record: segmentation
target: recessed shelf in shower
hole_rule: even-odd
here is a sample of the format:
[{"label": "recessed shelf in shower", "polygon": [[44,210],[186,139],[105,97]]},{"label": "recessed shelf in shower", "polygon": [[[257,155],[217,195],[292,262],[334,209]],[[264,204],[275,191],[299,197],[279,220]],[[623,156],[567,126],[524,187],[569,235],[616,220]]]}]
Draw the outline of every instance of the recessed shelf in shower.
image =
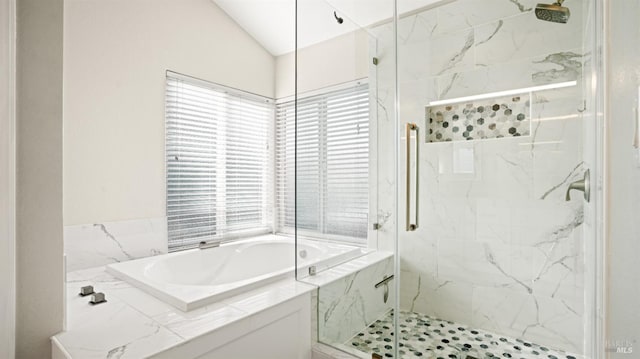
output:
[{"label": "recessed shelf in shower", "polygon": [[427,126],[426,142],[440,142],[476,140],[525,136],[529,136],[531,132],[531,92],[526,93],[445,104],[426,107],[426,122]]}]

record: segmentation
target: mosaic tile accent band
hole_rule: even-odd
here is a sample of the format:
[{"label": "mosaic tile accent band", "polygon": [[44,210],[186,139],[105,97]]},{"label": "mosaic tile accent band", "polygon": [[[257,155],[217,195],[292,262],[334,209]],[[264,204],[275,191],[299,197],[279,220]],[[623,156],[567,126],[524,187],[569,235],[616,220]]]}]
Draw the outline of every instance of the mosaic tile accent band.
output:
[{"label": "mosaic tile accent band", "polygon": [[494,98],[469,102],[426,107],[426,112],[428,133],[426,137],[427,142],[461,141],[496,138],[526,136],[530,135],[531,129],[531,116],[530,111],[531,97],[529,93],[519,95]]},{"label": "mosaic tile accent band", "polygon": [[[418,313],[401,311],[399,318],[400,333],[399,346],[399,352],[402,358],[466,359],[495,358],[585,359],[581,356],[554,350],[531,342],[515,339],[481,330],[477,330],[454,322],[437,319]],[[366,353],[376,353],[384,358],[393,358],[393,311],[388,315],[378,320],[352,338],[346,345]]]}]

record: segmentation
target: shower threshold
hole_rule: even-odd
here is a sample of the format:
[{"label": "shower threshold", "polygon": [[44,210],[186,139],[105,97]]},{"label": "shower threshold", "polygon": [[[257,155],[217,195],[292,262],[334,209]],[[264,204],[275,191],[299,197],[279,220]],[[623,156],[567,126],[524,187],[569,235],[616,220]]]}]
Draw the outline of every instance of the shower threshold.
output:
[{"label": "shower threshold", "polygon": [[[469,359],[504,358],[528,359],[533,358],[556,359],[586,359],[582,356],[552,349],[537,344],[492,333],[487,331],[474,329],[454,322],[437,319],[418,313],[401,311],[399,318],[400,333],[399,348],[400,358]],[[383,358],[393,358],[393,311],[378,320],[346,342],[344,346],[361,352],[377,354]]]}]

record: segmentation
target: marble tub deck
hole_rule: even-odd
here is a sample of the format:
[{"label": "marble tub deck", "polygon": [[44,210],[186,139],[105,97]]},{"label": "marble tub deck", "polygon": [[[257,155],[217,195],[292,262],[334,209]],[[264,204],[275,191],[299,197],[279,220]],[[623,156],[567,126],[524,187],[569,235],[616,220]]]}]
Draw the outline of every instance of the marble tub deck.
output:
[{"label": "marble tub deck", "polygon": [[[192,311],[184,312],[107,273],[104,266],[67,273],[66,284],[67,290],[66,297],[66,330],[52,337],[53,344],[68,358],[141,358],[169,352],[184,346],[189,342],[223,328],[227,337],[244,333],[251,328],[229,325],[258,314],[264,310],[316,291],[317,287],[333,282],[359,271],[390,256],[389,252],[373,251],[360,257],[328,269],[312,277],[306,278],[304,283],[293,278],[281,280]],[[79,297],[79,287],[92,284],[97,292],[105,292],[108,302],[93,306],[88,304],[89,297]]]},{"label": "marble tub deck", "polygon": [[[586,359],[582,356],[551,349],[537,344],[496,334],[481,330],[477,330],[454,322],[437,319],[418,313],[400,311],[399,323],[401,335],[399,345],[399,351],[402,358],[466,359],[509,358],[528,359],[532,358],[551,359]],[[363,352],[380,354],[384,359],[393,357],[393,315],[391,311],[388,315],[378,320],[349,340],[344,346]]]},{"label": "marble tub deck", "polygon": [[[225,327],[228,336],[239,335],[245,331],[254,330],[245,326],[227,326],[250,317],[262,311],[311,292],[315,287],[290,279],[281,280],[210,305],[187,312],[182,311],[167,304],[106,272],[104,266],[67,273],[67,281],[66,330],[52,337],[53,344],[68,358],[140,358],[153,356],[173,350],[197,338]],[[88,303],[89,297],[78,296],[79,288],[86,285],[93,285],[96,291],[105,293],[108,302],[92,306]]]}]

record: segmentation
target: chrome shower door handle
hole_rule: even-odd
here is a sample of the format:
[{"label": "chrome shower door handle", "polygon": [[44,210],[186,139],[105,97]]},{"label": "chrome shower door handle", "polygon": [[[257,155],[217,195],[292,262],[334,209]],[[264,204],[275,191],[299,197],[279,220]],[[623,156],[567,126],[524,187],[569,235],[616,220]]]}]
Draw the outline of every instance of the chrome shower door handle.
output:
[{"label": "chrome shower door handle", "polygon": [[636,149],[640,149],[640,87],[638,87],[638,90],[636,102],[636,106],[634,109],[634,130],[633,147]]},{"label": "chrome shower door handle", "polygon": [[[418,227],[418,209],[419,175],[418,177],[419,169],[419,127],[414,123],[407,123],[406,126],[406,231],[415,231]],[[415,219],[414,223],[411,223],[411,156],[411,131],[415,131],[416,135],[415,154],[415,193]]]},{"label": "chrome shower door handle", "polygon": [[582,180],[575,181],[569,184],[569,187],[567,188],[565,200],[567,201],[571,201],[570,192],[572,190],[577,190],[582,191],[584,195],[584,199],[586,202],[590,202],[590,170],[588,169],[584,172],[584,176]]}]

